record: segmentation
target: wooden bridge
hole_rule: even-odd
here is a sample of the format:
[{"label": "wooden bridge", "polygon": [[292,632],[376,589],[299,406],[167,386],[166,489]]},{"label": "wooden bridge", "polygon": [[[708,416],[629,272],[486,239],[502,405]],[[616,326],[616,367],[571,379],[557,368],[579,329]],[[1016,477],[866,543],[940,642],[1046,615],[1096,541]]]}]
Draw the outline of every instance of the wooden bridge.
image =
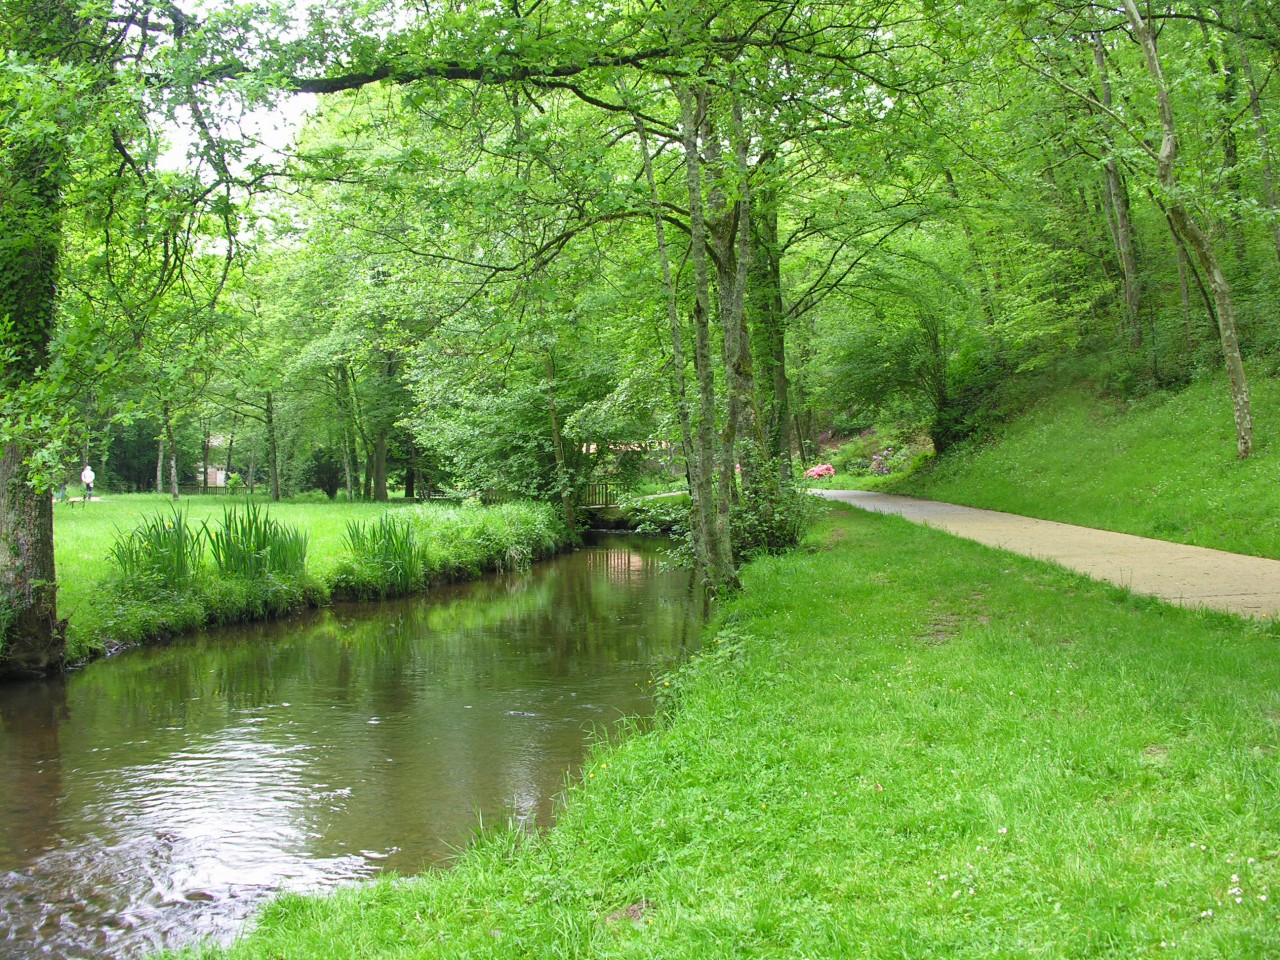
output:
[{"label": "wooden bridge", "polygon": [[587,483],[582,489],[578,502],[580,506],[587,508],[603,508],[617,506],[621,487],[617,484],[606,482]]}]

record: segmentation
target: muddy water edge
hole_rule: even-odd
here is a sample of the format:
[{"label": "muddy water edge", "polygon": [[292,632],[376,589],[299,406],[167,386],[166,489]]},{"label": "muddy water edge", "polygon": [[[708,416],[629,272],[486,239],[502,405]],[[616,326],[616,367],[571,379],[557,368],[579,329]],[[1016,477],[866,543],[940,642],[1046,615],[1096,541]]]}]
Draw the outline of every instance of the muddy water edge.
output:
[{"label": "muddy water edge", "polygon": [[601,535],[579,550],[515,573],[433,591],[429,597],[379,604],[341,606],[285,622],[201,634],[160,648],[136,650],[50,682],[0,687],[0,958],[130,958],[204,937],[229,940],[268,897],[281,890],[320,890],[390,871],[409,873],[447,863],[482,824],[549,825],[567,777],[575,777],[590,743],[620,719],[650,714],[650,679],[686,655],[698,642],[700,605],[690,574],[663,568],[660,541],[628,535]]}]

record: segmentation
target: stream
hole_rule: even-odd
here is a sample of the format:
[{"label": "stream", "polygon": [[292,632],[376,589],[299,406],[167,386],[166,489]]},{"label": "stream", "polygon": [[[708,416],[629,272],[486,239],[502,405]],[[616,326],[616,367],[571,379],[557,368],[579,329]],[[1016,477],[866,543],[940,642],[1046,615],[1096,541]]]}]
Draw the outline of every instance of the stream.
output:
[{"label": "stream", "polygon": [[318,891],[388,872],[411,873],[449,862],[482,824],[545,827],[554,817],[558,795],[579,770],[588,746],[621,718],[650,714],[649,681],[697,645],[699,607],[690,573],[662,568],[659,540],[604,534],[580,549],[515,573],[433,590],[425,597],[375,604],[345,605],[271,624],[210,631],[160,647],[138,649],[49,682],[0,685],[0,960],[130,958],[203,938],[230,941],[266,900],[279,891]]}]

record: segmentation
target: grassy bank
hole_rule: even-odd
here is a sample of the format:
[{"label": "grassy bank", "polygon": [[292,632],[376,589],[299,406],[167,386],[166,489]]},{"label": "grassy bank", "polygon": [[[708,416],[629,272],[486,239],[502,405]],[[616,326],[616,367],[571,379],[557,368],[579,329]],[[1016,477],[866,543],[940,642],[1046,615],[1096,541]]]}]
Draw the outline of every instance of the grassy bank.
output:
[{"label": "grassy bank", "polygon": [[1083,394],[1059,394],[1007,427],[994,442],[960,447],[941,459],[931,471],[861,486],[1266,557],[1280,557],[1280,381],[1256,377],[1251,384],[1257,449],[1248,461],[1236,460],[1234,429],[1225,383],[1218,379],[1197,383],[1177,394],[1156,394],[1130,404],[1109,403]]},{"label": "grassy bank", "polygon": [[200,955],[237,958],[582,957],[1182,957],[1263,958],[1280,954],[1280,662],[1274,630],[1227,617],[1163,607],[1030,560],[1007,556],[900,520],[836,508],[797,554],[755,562],[746,572],[746,594],[724,610],[703,655],[658,686],[670,702],[655,728],[598,753],[552,832],[530,840],[499,832],[481,841],[450,871],[351,888],[328,898],[285,896],[264,914],[256,930],[234,948]]},{"label": "grassy bank", "polygon": [[[552,509],[536,504],[508,504],[492,507],[433,504],[342,504],[282,503],[265,506],[271,519],[306,536],[305,571],[300,575],[265,571],[263,576],[226,575],[219,570],[209,550],[203,552],[196,574],[178,588],[150,586],[119,575],[110,559],[114,545],[150,518],[159,518],[163,526],[172,523],[172,500],[156,495],[111,496],[89,504],[56,504],[55,516],[60,612],[69,619],[68,654],[71,660],[83,659],[103,649],[195,628],[205,623],[255,619],[323,601],[331,593],[354,597],[388,596],[422,589],[434,582],[472,577],[490,569],[517,566],[562,545],[565,534]],[[394,530],[408,533],[409,554],[353,550],[352,529],[366,532],[389,522]],[[189,530],[220,529],[228,499],[191,497],[180,503]]]}]

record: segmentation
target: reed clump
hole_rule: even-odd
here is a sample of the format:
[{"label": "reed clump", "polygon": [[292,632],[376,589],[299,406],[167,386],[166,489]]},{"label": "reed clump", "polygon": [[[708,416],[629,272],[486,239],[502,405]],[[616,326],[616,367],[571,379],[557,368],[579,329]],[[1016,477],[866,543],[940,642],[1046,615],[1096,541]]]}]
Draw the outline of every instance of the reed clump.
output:
[{"label": "reed clump", "polygon": [[347,520],[339,557],[322,558],[320,576],[310,570],[308,532],[271,516],[267,508],[251,502],[196,524],[181,510],[144,518],[130,533],[119,535],[108,552],[111,570],[104,584],[94,645],[108,648],[190,630],[205,625],[265,619],[324,603],[332,596],[344,599],[369,600],[409,595],[436,583],[476,577],[488,571],[519,569],[561,547],[568,539],[556,511],[546,504],[512,503],[493,506],[428,504],[391,510],[373,518]]},{"label": "reed clump", "polygon": [[105,585],[114,600],[102,629],[106,644],[131,642],[192,629],[208,623],[229,623],[277,616],[323,602],[327,594],[323,584],[306,570],[307,535],[270,517],[267,510],[252,503],[243,508],[227,508],[219,523],[191,524],[184,512],[175,508],[170,515],[145,518],[133,530],[117,539],[108,554],[113,569]]},{"label": "reed clump", "polygon": [[344,538],[347,554],[339,563],[332,576],[331,585],[335,595],[363,600],[406,595],[424,587],[424,555],[414,525],[396,516],[386,514],[370,522],[348,521]]}]

